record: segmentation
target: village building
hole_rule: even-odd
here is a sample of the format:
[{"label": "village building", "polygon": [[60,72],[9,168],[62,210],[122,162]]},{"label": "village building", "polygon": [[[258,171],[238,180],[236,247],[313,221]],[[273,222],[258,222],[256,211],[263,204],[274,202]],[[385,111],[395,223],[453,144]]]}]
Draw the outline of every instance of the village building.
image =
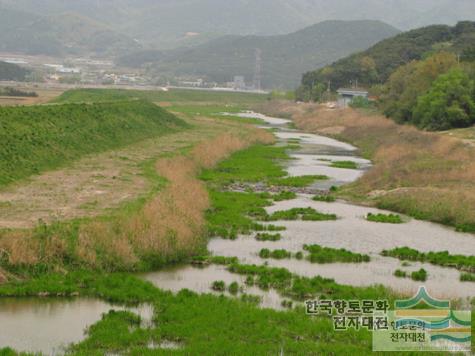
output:
[{"label": "village building", "polygon": [[368,91],[365,90],[360,88],[341,88],[337,90],[338,96],[338,106],[342,108],[345,108],[349,106],[353,100],[357,97],[362,97],[366,99],[368,99],[368,95],[369,95]]}]

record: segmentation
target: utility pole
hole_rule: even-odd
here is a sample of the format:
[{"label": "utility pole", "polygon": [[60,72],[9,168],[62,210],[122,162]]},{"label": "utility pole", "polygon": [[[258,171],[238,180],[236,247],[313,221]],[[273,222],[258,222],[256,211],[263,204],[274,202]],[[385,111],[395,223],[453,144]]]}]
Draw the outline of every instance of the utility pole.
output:
[{"label": "utility pole", "polygon": [[261,75],[262,67],[262,53],[261,49],[257,48],[256,47],[255,54],[255,62],[254,83],[254,89],[260,91],[261,89],[262,73]]}]

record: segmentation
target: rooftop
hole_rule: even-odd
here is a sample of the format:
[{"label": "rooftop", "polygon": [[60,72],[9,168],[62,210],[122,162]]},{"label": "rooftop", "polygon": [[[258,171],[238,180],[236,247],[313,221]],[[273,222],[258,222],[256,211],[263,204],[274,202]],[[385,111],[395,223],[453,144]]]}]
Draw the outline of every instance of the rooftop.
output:
[{"label": "rooftop", "polygon": [[336,91],[340,94],[368,94],[368,92],[366,89],[362,88],[341,88]]}]

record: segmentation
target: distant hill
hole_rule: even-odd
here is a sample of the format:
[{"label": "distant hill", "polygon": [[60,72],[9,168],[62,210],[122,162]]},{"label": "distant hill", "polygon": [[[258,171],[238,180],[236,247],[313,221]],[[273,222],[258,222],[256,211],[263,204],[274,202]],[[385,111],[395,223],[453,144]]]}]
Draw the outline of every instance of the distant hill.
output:
[{"label": "distant hill", "polygon": [[256,49],[260,49],[262,53],[262,82],[264,88],[293,88],[299,84],[302,73],[312,68],[321,67],[337,59],[355,51],[365,49],[380,40],[394,35],[399,32],[393,27],[378,21],[326,21],[288,35],[270,36],[227,36],[193,48],[176,50],[171,52],[155,51],[147,51],[129,55],[118,60],[118,64],[137,66],[147,65],[155,74],[163,76],[196,76],[220,83],[231,81],[234,76],[242,75],[248,83],[252,83],[255,67]]},{"label": "distant hill", "polygon": [[23,81],[27,78],[26,77],[30,72],[27,70],[17,65],[4,62],[0,61],[0,80],[11,81]]},{"label": "distant hill", "polygon": [[141,48],[137,42],[126,36],[116,32],[105,25],[75,13],[66,13],[50,16],[42,16],[20,11],[1,8],[0,13],[0,51],[17,52],[31,54],[60,55],[71,54],[98,55],[96,56],[115,55],[130,50],[137,50]]},{"label": "distant hill", "polygon": [[[411,29],[436,23],[452,25],[461,20],[475,20],[475,2],[471,0],[335,0],[168,0],[80,0],[76,1],[54,0],[0,0],[0,4],[11,9],[24,11],[45,16],[56,16],[64,13],[73,12],[102,23],[115,31],[139,40],[146,47],[163,49],[198,43],[210,38],[215,38],[225,35],[274,35],[290,33],[319,22],[336,19],[347,20],[379,20],[401,29]],[[193,32],[193,36],[186,35]]]},{"label": "distant hill", "polygon": [[402,65],[414,60],[418,60],[441,50],[452,52],[462,57],[471,53],[475,48],[475,22],[459,22],[455,27],[443,25],[430,26],[406,32],[382,41],[365,51],[353,54],[336,62],[331,65],[305,74],[302,81],[301,96],[309,95],[318,86],[331,81],[333,89],[349,85],[350,81],[354,83],[358,80],[359,85],[368,86],[385,82],[393,71]]}]

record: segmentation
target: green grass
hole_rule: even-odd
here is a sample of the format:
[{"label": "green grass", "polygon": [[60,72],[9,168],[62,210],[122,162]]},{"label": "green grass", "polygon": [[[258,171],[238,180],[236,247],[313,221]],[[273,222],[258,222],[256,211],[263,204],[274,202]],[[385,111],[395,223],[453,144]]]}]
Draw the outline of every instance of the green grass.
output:
[{"label": "green grass", "polygon": [[281,234],[276,234],[262,233],[258,233],[257,235],[256,233],[255,239],[258,241],[277,241],[281,240],[282,237]]},{"label": "green grass", "polygon": [[206,216],[208,224],[209,235],[212,237],[235,238],[238,233],[245,234],[250,234],[251,231],[265,231],[265,227],[254,222],[253,217],[257,216],[266,216],[265,207],[270,205],[270,201],[259,194],[255,193],[225,192],[210,190],[210,195],[212,208],[207,211]]},{"label": "green grass", "polygon": [[413,261],[428,262],[432,264],[447,267],[451,267],[470,272],[475,272],[475,256],[455,255],[450,255],[448,251],[436,252],[423,253],[408,247],[403,247],[390,250],[384,250],[381,255],[385,256],[394,257],[406,261]]},{"label": "green grass", "polygon": [[394,276],[398,277],[399,278],[405,278],[407,277],[407,273],[406,272],[399,269],[398,269],[394,272]]},{"label": "green grass", "polygon": [[228,288],[228,292],[233,295],[236,295],[239,291],[239,284],[237,282],[233,282],[229,284]]},{"label": "green grass", "polygon": [[400,215],[394,214],[378,214],[368,213],[366,220],[373,222],[382,223],[399,224],[403,223],[403,221]]},{"label": "green grass", "polygon": [[267,96],[259,94],[209,91],[203,91],[180,89],[174,89],[167,91],[156,90],[156,91],[125,90],[117,89],[77,89],[67,91],[53,101],[56,102],[87,102],[110,101],[133,99],[141,99],[155,102],[186,103],[194,102],[197,103],[219,103],[222,105],[230,105],[244,107],[251,104],[255,104],[267,101]]},{"label": "green grass", "polygon": [[419,269],[421,270],[413,272],[411,274],[411,279],[415,281],[423,281],[423,282],[427,280],[428,274],[426,270],[422,269]]},{"label": "green grass", "polygon": [[303,277],[293,274],[285,268],[278,268],[265,266],[247,265],[235,263],[228,266],[230,272],[250,277],[248,282],[264,290],[272,288],[277,290],[283,296],[299,301],[307,300],[313,298],[319,298],[324,299],[328,297],[332,299],[382,299],[380,298],[392,300],[395,296],[391,291],[384,287],[379,285],[367,287],[359,287],[337,284],[333,279],[329,279],[318,276],[314,277]]},{"label": "green grass", "polygon": [[286,191],[282,192],[281,192],[272,196],[272,199],[277,202],[282,201],[288,200],[292,200],[296,198],[297,196],[298,195],[294,192]]},{"label": "green grass", "polygon": [[465,282],[475,282],[475,274],[473,273],[462,273],[460,276],[460,281]]},{"label": "green grass", "polygon": [[222,187],[237,182],[248,182],[252,183],[263,182],[273,186],[296,187],[304,187],[314,183],[316,180],[329,179],[325,176],[314,176],[288,177],[280,162],[292,159],[287,153],[288,147],[273,146],[265,145],[255,145],[247,149],[235,153],[228,159],[220,163],[213,169],[204,171],[201,175],[201,179],[213,185]]},{"label": "green grass", "polygon": [[276,179],[285,177],[286,173],[278,162],[290,159],[286,152],[286,147],[279,147],[264,145],[255,145],[247,149],[235,153],[228,159],[222,162],[213,169],[204,171],[201,176],[201,179],[211,184],[222,186],[236,182],[265,182],[271,179]]},{"label": "green grass", "polygon": [[336,198],[334,196],[330,195],[317,195],[313,197],[312,200],[316,201],[325,202],[335,202],[336,200]]},{"label": "green grass", "polygon": [[279,186],[290,187],[301,188],[306,187],[312,184],[316,181],[321,180],[328,180],[329,178],[324,175],[308,175],[306,176],[289,177],[281,178],[274,178],[268,180],[268,184],[272,186]]},{"label": "green grass", "polygon": [[352,263],[369,262],[370,258],[368,255],[356,253],[349,251],[345,249],[337,249],[319,246],[321,245],[304,245],[304,250],[310,253],[308,258],[310,262],[315,263],[334,263],[339,262]]},{"label": "green grass", "polygon": [[224,292],[226,289],[226,284],[225,282],[221,280],[222,281],[214,281],[212,284],[211,289],[215,291],[222,292]]},{"label": "green grass", "polygon": [[283,211],[277,211],[266,217],[264,217],[264,220],[269,221],[277,221],[281,220],[288,221],[298,220],[307,221],[319,221],[336,220],[337,216],[334,214],[327,214],[321,213],[312,208],[308,207],[309,208],[294,208],[289,210]]},{"label": "green grass", "polygon": [[0,107],[0,186],[4,185],[29,176],[60,167],[87,154],[96,153],[118,148],[149,138],[181,130],[187,127],[184,121],[151,103],[144,101],[123,101],[111,103],[54,105],[38,106]]},{"label": "green grass", "polygon": [[351,169],[358,169],[358,166],[356,162],[352,161],[333,161],[330,166],[334,168]]},{"label": "green grass", "polygon": [[[36,295],[41,292],[47,292],[51,294],[77,292],[84,296],[97,297],[118,303],[149,303],[155,308],[154,325],[148,329],[141,327],[138,316],[130,312],[110,312],[102,316],[102,319],[87,329],[84,340],[71,346],[69,352],[74,355],[95,355],[115,353],[138,355],[164,354],[176,353],[181,355],[200,354],[223,354],[223,350],[233,350],[234,355],[255,355],[278,354],[282,350],[287,354],[320,354],[330,350],[339,353],[351,352],[356,355],[364,355],[371,350],[371,333],[364,331],[350,331],[343,333],[335,333],[330,319],[321,317],[311,318],[306,316],[304,311],[300,309],[283,312],[257,308],[255,304],[259,297],[244,295],[240,300],[210,295],[198,295],[189,291],[181,291],[177,295],[159,290],[149,283],[127,274],[117,274],[107,275],[85,272],[47,275],[27,281],[12,282],[0,286],[0,295]],[[175,351],[147,348],[151,342],[158,344],[164,341],[175,341],[183,348]],[[10,355],[4,348],[0,354]]]},{"label": "green grass", "polygon": [[261,249],[260,253],[259,251],[259,256],[263,259],[271,259],[269,258],[281,260],[282,259],[288,259],[292,257],[292,256],[291,252],[287,251],[284,249],[272,250],[272,251],[268,249]]}]

